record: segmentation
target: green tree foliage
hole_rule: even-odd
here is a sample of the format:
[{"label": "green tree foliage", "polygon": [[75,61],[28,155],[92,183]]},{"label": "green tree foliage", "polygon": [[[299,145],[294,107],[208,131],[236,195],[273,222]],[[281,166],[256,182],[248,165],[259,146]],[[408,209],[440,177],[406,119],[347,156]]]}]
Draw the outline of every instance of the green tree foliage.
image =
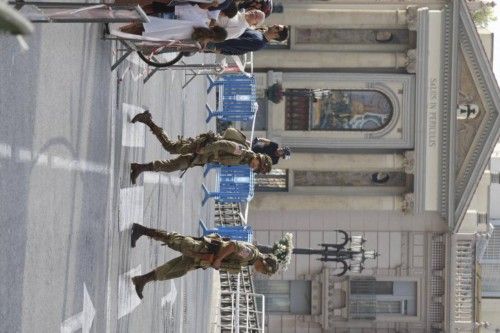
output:
[{"label": "green tree foliage", "polygon": [[473,20],[477,26],[482,28],[486,28],[490,22],[498,20],[494,13],[493,7],[485,5],[486,6],[483,6],[477,10],[473,11],[472,16]]}]

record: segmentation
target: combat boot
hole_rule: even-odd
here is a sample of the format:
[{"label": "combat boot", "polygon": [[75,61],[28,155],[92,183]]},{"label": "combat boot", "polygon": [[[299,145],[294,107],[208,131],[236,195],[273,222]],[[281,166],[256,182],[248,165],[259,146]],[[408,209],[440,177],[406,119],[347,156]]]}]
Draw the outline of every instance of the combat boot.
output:
[{"label": "combat boot", "polygon": [[134,223],[132,226],[131,243],[131,247],[134,248],[138,239],[143,235],[147,236],[152,237],[156,236],[158,233],[158,231],[154,229],[148,228],[140,224]]},{"label": "combat boot", "polygon": [[151,121],[152,123],[152,116],[148,109],[142,113],[140,113],[134,116],[134,118],[130,121],[133,123],[139,122],[148,125]]},{"label": "combat boot", "polygon": [[137,178],[142,172],[147,171],[154,171],[153,168],[153,162],[145,164],[131,163],[131,171],[130,176],[131,182],[134,186],[136,184],[136,180]]},{"label": "combat boot", "polygon": [[149,127],[152,132],[157,136],[162,134],[163,132],[162,128],[155,124],[153,120],[152,121],[152,116],[150,112],[147,110],[142,113],[137,114],[131,121],[133,123],[139,122],[144,124]]},{"label": "combat boot", "polygon": [[155,275],[155,271],[152,271],[148,273],[147,274],[138,276],[132,277],[132,281],[135,287],[136,292],[139,298],[143,300],[143,290],[145,285],[149,282],[154,281],[156,280]]}]

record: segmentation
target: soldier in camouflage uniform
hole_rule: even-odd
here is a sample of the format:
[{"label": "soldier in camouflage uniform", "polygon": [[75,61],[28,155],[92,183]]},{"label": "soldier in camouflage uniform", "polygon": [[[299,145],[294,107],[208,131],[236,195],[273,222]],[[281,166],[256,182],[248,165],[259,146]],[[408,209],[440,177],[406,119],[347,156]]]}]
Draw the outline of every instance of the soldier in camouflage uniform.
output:
[{"label": "soldier in camouflage uniform", "polygon": [[169,261],[163,265],[146,274],[132,278],[138,296],[142,299],[144,286],[150,282],[160,280],[167,280],[180,277],[184,275],[188,272],[200,268],[205,269],[209,267],[219,270],[223,270],[232,273],[238,273],[243,266],[253,266],[255,270],[261,273],[271,275],[277,272],[278,268],[278,260],[273,254],[261,254],[256,247],[250,243],[225,239],[216,234],[200,237],[194,237],[184,236],[175,232],[169,232],[148,228],[138,224],[133,224],[131,239],[131,246],[135,247],[136,242],[140,237],[144,235],[161,242],[173,249],[182,253],[182,255]]},{"label": "soldier in camouflage uniform", "polygon": [[182,139],[180,136],[176,142],[171,141],[163,130],[153,122],[150,112],[146,111],[137,115],[132,119],[132,123],[139,122],[143,123],[148,126],[167,151],[173,154],[181,154],[177,158],[163,161],[159,160],[145,164],[131,163],[131,181],[134,185],[137,178],[143,171],[170,172],[178,170],[185,170],[188,168],[196,166],[202,166],[208,163],[219,163],[226,166],[237,165],[249,165],[255,172],[262,173],[269,173],[272,167],[272,161],[270,157],[266,155],[253,152],[243,133],[233,128],[228,128],[222,136],[210,132],[201,134],[195,138]]}]

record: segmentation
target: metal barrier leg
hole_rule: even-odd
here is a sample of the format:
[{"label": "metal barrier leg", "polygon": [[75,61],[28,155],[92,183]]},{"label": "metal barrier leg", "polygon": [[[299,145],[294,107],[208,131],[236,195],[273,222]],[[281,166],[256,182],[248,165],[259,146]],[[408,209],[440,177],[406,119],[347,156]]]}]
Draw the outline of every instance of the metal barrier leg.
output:
[{"label": "metal barrier leg", "polygon": [[207,94],[211,93],[210,92],[213,87],[214,82],[213,79],[209,76],[208,75],[209,87],[207,89]]},{"label": "metal barrier leg", "polygon": [[211,163],[206,166],[204,171],[203,176],[206,177],[206,175],[211,171],[209,170],[215,169],[219,169],[222,167],[218,164],[214,163]]},{"label": "metal barrier leg", "polygon": [[202,188],[204,193],[204,197],[202,201],[202,205],[203,207],[209,198],[218,196],[218,193],[216,192],[212,192],[208,191],[208,190],[204,184],[202,184]]},{"label": "metal barrier leg", "polygon": [[208,113],[208,117],[206,119],[206,123],[208,123],[214,115],[214,114],[209,105],[207,104],[206,103],[206,108]]},{"label": "metal barrier leg", "polygon": [[212,169],[210,165],[207,165],[207,166],[204,171],[203,173],[203,177],[205,178],[210,170]]},{"label": "metal barrier leg", "polygon": [[129,55],[134,51],[131,49],[129,49],[116,61],[115,62],[111,67],[111,71],[114,71]]},{"label": "metal barrier leg", "polygon": [[196,73],[192,70],[190,70],[194,73],[189,75],[191,75],[191,76],[182,87],[183,90],[187,85],[188,85],[196,78],[198,74]]},{"label": "metal barrier leg", "polygon": [[158,70],[158,68],[153,68],[144,79],[143,82],[145,84]]},{"label": "metal barrier leg", "polygon": [[206,226],[202,220],[200,218],[199,223],[200,228],[201,226],[202,231],[202,235],[204,235],[207,230],[208,230]]},{"label": "metal barrier leg", "polygon": [[209,94],[214,87],[219,85],[223,85],[223,81],[218,81],[220,80],[215,81],[208,75],[207,77],[209,81],[209,86],[207,90],[207,94]]}]

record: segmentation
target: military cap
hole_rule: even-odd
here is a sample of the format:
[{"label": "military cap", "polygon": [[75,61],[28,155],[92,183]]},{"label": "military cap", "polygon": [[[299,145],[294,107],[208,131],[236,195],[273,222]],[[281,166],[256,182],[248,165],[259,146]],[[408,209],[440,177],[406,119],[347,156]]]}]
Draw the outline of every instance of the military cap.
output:
[{"label": "military cap", "polygon": [[260,166],[258,171],[257,172],[262,174],[266,174],[270,172],[272,168],[272,158],[267,155],[258,153],[257,156],[260,162]]}]

